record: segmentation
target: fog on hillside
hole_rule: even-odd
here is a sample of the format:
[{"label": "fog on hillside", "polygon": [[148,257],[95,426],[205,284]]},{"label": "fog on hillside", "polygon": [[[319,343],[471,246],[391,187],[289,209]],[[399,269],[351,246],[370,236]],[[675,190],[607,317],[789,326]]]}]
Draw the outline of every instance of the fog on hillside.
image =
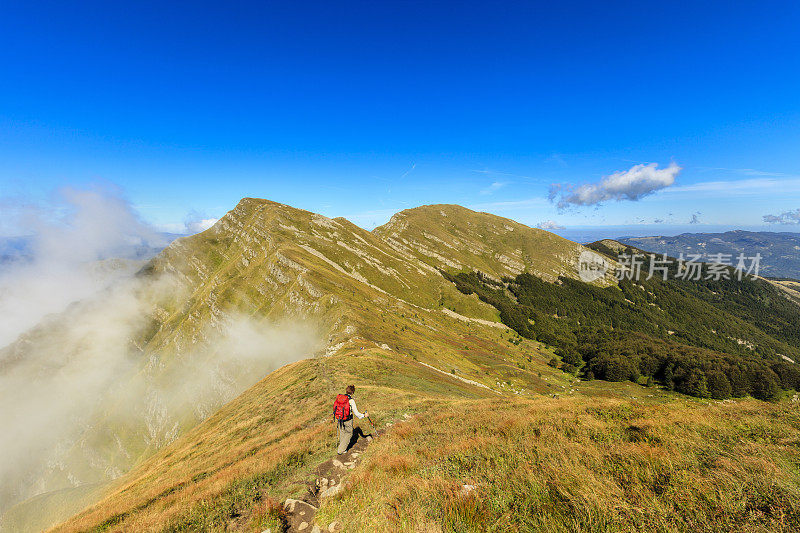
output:
[{"label": "fog on hillside", "polygon": [[85,298],[117,280],[129,275],[141,265],[134,261],[107,259],[125,256],[132,246],[165,246],[165,242],[155,229],[142,222],[124,199],[110,192],[99,189],[83,190],[64,188],[57,193],[57,202],[46,207],[30,204],[7,211],[5,223],[20,233],[31,235],[26,246],[26,254],[8,262],[0,272],[0,347],[4,347],[16,339],[18,335],[37,324],[48,313],[60,312],[71,302]]},{"label": "fog on hillside", "polygon": [[8,268],[0,277],[0,480],[0,514],[16,503],[44,492],[114,479],[135,462],[139,454],[169,444],[188,424],[201,420],[279,366],[310,356],[317,349],[318,337],[310,325],[298,323],[270,324],[256,318],[220,312],[217,320],[175,346],[150,349],[138,342],[151,337],[161,301],[183,302],[191,289],[177,276],[144,277],[131,275],[138,265],[100,266],[93,262],[131,243],[133,239],[147,239],[154,233],[123,200],[97,192],[69,191],[71,213],[59,224],[42,222],[40,217],[32,218],[38,225],[36,252],[31,261]]}]

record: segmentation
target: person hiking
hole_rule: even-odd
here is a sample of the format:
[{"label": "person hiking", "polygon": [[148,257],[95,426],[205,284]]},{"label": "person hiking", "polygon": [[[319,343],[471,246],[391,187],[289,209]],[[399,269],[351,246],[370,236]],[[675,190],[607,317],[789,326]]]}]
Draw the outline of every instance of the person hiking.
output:
[{"label": "person hiking", "polygon": [[338,394],[334,403],[333,416],[337,425],[339,441],[337,452],[340,455],[346,452],[353,437],[353,414],[360,419],[368,417],[368,412],[361,413],[359,412],[355,401],[352,397],[356,388],[352,385],[348,385],[344,394]]}]

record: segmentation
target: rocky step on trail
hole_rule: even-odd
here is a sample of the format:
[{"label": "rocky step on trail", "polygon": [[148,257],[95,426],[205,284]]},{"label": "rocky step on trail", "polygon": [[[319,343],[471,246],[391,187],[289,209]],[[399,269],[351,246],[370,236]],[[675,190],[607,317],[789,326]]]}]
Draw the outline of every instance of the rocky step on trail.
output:
[{"label": "rocky step on trail", "polygon": [[[347,482],[345,478],[350,470],[354,469],[361,455],[377,434],[365,434],[357,427],[354,433],[355,441],[345,453],[336,456],[320,464],[314,471],[315,482],[308,486],[307,494],[300,499],[288,499],[284,501],[283,506],[286,516],[286,531],[311,533],[334,532],[341,530],[341,525],[334,520],[325,530],[314,522],[315,515],[322,500],[335,495],[343,489]],[[392,423],[387,423],[386,428],[391,427]]]}]

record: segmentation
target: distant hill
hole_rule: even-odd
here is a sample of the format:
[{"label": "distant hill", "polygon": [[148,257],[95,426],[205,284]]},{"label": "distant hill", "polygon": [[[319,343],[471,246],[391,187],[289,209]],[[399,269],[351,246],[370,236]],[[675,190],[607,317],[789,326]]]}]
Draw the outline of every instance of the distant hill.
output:
[{"label": "distant hill", "polygon": [[665,253],[672,257],[678,257],[682,252],[686,257],[690,254],[700,254],[704,256],[702,260],[707,260],[708,255],[721,253],[733,255],[734,260],[740,253],[749,256],[761,255],[761,263],[760,276],[771,277],[800,278],[800,233],[782,232],[756,232],[735,230],[723,233],[686,233],[674,236],[619,237],[615,240],[648,251],[660,254]]}]

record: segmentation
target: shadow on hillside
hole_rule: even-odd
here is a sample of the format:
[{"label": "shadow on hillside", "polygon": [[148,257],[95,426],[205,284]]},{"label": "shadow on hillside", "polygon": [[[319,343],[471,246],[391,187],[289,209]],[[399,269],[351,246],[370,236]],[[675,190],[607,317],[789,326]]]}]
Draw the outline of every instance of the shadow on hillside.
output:
[{"label": "shadow on hillside", "polygon": [[346,452],[348,451],[357,443],[359,439],[363,439],[369,436],[373,436],[372,433],[366,434],[362,431],[364,430],[360,427],[355,427],[350,441],[348,444]]}]

